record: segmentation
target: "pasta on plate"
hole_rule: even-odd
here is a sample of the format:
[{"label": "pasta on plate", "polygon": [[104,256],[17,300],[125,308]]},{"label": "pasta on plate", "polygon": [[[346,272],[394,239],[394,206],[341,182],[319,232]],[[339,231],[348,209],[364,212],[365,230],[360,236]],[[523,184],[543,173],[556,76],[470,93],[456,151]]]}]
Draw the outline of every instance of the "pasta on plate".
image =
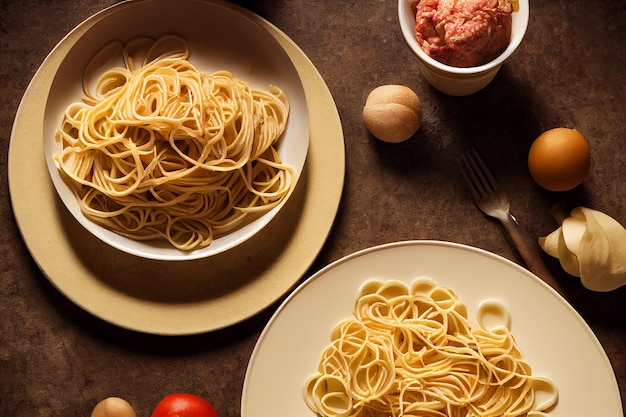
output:
[{"label": "pasta on plate", "polygon": [[322,353],[316,373],[304,382],[303,395],[307,406],[319,416],[366,417],[409,416],[432,417],[516,416],[542,416],[557,403],[557,388],[549,379],[533,375],[510,331],[506,311],[500,303],[483,302],[477,315],[479,326],[473,329],[469,324],[465,306],[451,289],[438,285],[430,279],[418,279],[410,286],[400,281],[369,281],[361,288],[351,316],[338,323],[331,331],[331,342]]},{"label": "pasta on plate", "polygon": [[68,105],[56,137],[63,149],[53,157],[62,176],[79,200],[81,209],[88,219],[123,236],[138,240],[164,240],[180,250],[193,250],[209,246],[215,237],[231,232],[256,215],[264,213],[281,203],[293,188],[294,168],[281,162],[276,148],[286,127],[289,111],[288,99],[280,88],[271,85],[268,92],[251,88],[247,83],[225,70],[207,74],[196,69],[189,60],[190,50],[185,40],[172,34],[153,41],[141,38],[124,45],[112,43],[101,52],[106,55],[116,51],[123,56],[123,65],[106,70],[99,78],[93,90],[84,81],[84,100]]}]

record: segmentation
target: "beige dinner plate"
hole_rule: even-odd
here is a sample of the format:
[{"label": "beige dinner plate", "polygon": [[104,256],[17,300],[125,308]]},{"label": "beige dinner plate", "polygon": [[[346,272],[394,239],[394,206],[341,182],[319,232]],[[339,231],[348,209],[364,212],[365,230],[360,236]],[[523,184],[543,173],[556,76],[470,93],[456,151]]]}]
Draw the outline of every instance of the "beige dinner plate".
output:
[{"label": "beige dinner plate", "polygon": [[[303,387],[306,379],[317,371],[323,351],[329,345],[332,328],[342,320],[351,316],[359,289],[370,280],[403,282],[409,286],[416,278],[427,278],[454,291],[467,309],[467,319],[472,327],[479,325],[477,315],[482,302],[494,302],[502,306],[510,321],[510,329],[534,375],[550,379],[558,390],[558,404],[546,414],[551,417],[623,416],[619,388],[610,362],[602,346],[582,317],[553,289],[526,269],[498,255],[476,248],[455,243],[436,241],[407,241],[386,244],[358,251],[328,265],[294,289],[273,315],[259,338],[250,359],[243,386],[241,408],[241,417],[271,417],[314,416],[303,399]],[[537,403],[544,401],[546,396],[538,393]]]},{"label": "beige dinner plate", "polygon": [[[16,220],[25,242],[38,266],[53,285],[71,301],[97,317],[124,328],[152,334],[181,335],[208,332],[229,326],[253,316],[280,298],[296,285],[318,254],[328,235],[337,212],[343,186],[345,167],[343,134],[338,113],[331,94],[317,70],[296,44],[277,28],[262,18],[235,5],[217,0],[203,3],[209,6],[219,5],[242,14],[271,33],[295,65],[304,88],[309,113],[310,137],[306,163],[296,189],[288,202],[271,223],[249,240],[234,248],[210,258],[179,262],[159,261],[133,256],[108,246],[85,230],[69,213],[55,192],[44,160],[43,137],[44,111],[53,79],[66,54],[94,24],[123,9],[126,3],[119,3],[87,19],[65,37],[50,54],[35,75],[22,99],[13,128],[9,151],[9,187]],[[177,7],[184,7],[188,1],[198,5],[198,0],[177,1]],[[151,0],[141,0],[138,4],[149,7]]]}]

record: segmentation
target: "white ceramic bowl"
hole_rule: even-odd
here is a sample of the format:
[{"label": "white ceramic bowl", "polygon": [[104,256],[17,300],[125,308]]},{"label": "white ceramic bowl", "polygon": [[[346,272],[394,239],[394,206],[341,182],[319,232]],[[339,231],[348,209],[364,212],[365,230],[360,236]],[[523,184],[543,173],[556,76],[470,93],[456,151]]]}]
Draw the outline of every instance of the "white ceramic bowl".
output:
[{"label": "white ceramic bowl", "polygon": [[282,161],[293,166],[295,171],[294,181],[297,181],[303,171],[309,144],[309,120],[305,94],[298,72],[287,54],[275,38],[249,15],[219,1],[179,0],[173,8],[171,0],[132,0],[103,11],[88,19],[94,24],[75,43],[63,59],[55,75],[46,105],[43,136],[45,156],[52,181],[60,198],[68,210],[84,228],[107,244],[127,253],[146,258],[171,261],[204,258],[226,251],[251,238],[268,224],[285,204],[286,199],[270,211],[230,233],[216,238],[208,247],[191,251],[181,251],[166,243],[133,240],[117,234],[90,221],[81,211],[76,198],[61,177],[52,156],[62,148],[54,138],[66,107],[72,102],[82,99],[83,71],[95,52],[114,40],[126,42],[138,37],[150,37],[154,39],[167,34],[177,34],[188,41],[190,48],[190,62],[200,70],[209,73],[221,69],[228,70],[254,88],[266,90],[273,83],[285,92],[290,104],[290,115],[285,132],[277,148]]},{"label": "white ceramic bowl", "polygon": [[512,13],[512,31],[510,43],[501,55],[487,64],[466,68],[462,68],[445,65],[427,55],[420,47],[415,37],[415,18],[411,6],[414,0],[398,0],[398,16],[403,35],[407,43],[417,56],[420,71],[428,82],[436,89],[446,94],[454,96],[464,96],[472,94],[487,86],[493,79],[504,62],[510,57],[520,44],[527,29],[529,17],[529,7],[528,0],[519,0],[519,11]]}]

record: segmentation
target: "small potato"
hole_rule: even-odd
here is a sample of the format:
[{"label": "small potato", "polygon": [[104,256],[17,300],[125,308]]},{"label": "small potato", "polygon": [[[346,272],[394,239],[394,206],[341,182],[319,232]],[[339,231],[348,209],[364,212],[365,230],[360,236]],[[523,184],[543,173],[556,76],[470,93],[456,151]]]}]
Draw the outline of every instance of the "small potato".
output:
[{"label": "small potato", "polygon": [[133,408],[126,400],[116,397],[109,397],[99,402],[94,408],[90,417],[136,417],[136,414]]},{"label": "small potato", "polygon": [[363,119],[366,127],[371,134],[382,141],[394,143],[405,141],[415,134],[421,125],[422,119],[421,102],[418,97],[410,88],[400,85],[384,85],[376,88],[370,92],[363,110]]},{"label": "small potato", "polygon": [[401,85],[395,85],[391,84],[389,85],[383,85],[376,88],[370,92],[366,101],[366,105],[389,103],[395,103],[404,105],[410,108],[417,114],[421,114],[421,102],[416,93],[408,87]]}]

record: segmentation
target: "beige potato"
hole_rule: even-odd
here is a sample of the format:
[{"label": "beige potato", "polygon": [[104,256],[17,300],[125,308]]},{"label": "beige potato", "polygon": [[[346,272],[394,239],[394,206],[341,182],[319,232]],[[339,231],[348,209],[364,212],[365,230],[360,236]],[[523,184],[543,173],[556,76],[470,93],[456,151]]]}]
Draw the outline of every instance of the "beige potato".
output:
[{"label": "beige potato", "polygon": [[368,96],[363,111],[363,118],[365,126],[372,135],[385,142],[396,143],[404,141],[413,136],[421,126],[422,118],[422,108],[420,99],[410,88],[400,85],[383,85],[372,90]]},{"label": "beige potato", "polygon": [[117,397],[109,397],[99,402],[94,408],[90,417],[136,417],[136,414],[132,406],[124,399]]}]

